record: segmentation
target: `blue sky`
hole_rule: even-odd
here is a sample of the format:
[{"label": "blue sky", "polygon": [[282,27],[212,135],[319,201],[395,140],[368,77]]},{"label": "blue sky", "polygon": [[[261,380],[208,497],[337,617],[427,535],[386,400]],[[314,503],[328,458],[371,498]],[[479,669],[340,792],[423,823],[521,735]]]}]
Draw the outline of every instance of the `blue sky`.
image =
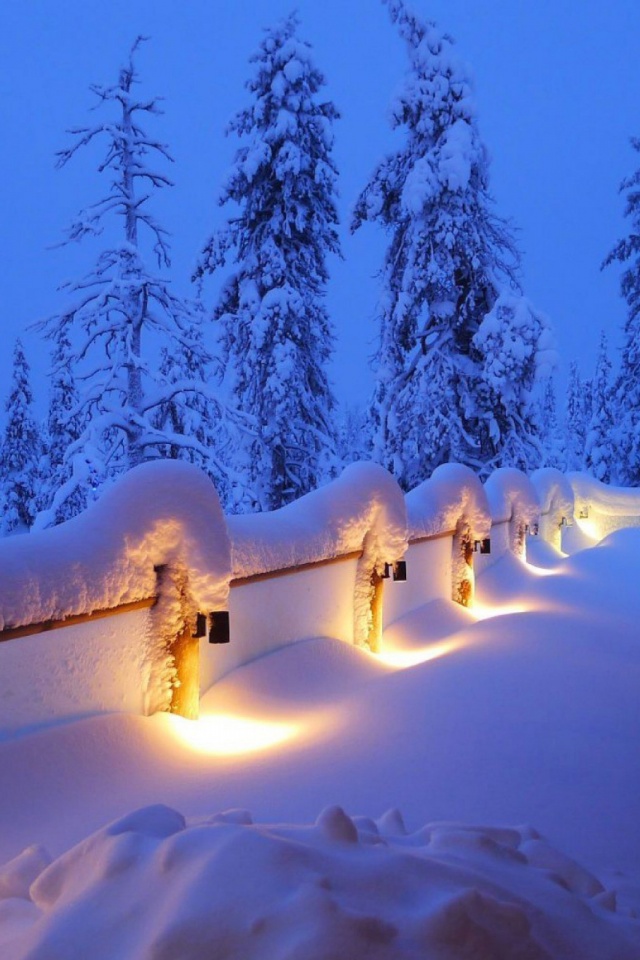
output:
[{"label": "blue sky", "polygon": [[[176,156],[170,174],[177,185],[155,205],[158,214],[173,235],[173,278],[183,293],[199,250],[222,216],[215,199],[237,144],[223,135],[230,116],[248,100],[243,84],[251,72],[247,61],[261,38],[261,28],[289,12],[293,5],[282,0],[5,0],[0,5],[0,180],[4,342],[0,370],[5,385],[10,371],[10,343],[34,320],[58,309],[64,301],[56,286],[64,279],[79,277],[91,264],[91,250],[78,246],[50,250],[77,209],[99,197],[98,154],[88,151],[60,172],[54,169],[54,153],[68,142],[64,129],[92,121],[90,83],[110,83],[136,34],[150,35],[138,61],[144,92],[165,97],[165,114],[154,128]],[[535,0],[416,0],[414,7],[449,31],[475,78],[480,130],[492,156],[492,187],[499,213],[514,220],[523,254],[525,293],[555,324],[563,367],[574,357],[589,375],[602,327],[618,346],[625,313],[615,269],[600,273],[599,264],[617,238],[627,231],[617,185],[637,164],[628,137],[640,134],[638,37],[640,33],[640,4],[635,0]],[[349,209],[380,156],[396,143],[387,121],[387,104],[405,69],[404,49],[379,0],[298,0],[302,36],[311,41],[342,119],[336,126],[336,159],[339,166],[345,262],[333,262],[329,304],[339,340],[332,374],[339,397],[365,401],[372,385],[368,361],[374,345],[378,270],[385,238],[368,224],[353,239],[346,233]],[[46,349],[36,335],[27,332],[24,339],[42,387],[46,371]]]}]

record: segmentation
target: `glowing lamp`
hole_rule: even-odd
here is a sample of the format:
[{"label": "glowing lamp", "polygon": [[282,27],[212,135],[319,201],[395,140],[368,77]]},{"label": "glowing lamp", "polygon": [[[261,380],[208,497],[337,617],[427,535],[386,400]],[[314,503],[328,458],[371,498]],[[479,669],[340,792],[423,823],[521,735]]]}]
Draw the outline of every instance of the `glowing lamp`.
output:
[{"label": "glowing lamp", "polygon": [[209,613],[209,629],[208,640],[210,644],[225,644],[230,642],[230,620],[228,611],[217,611]]},{"label": "glowing lamp", "polygon": [[393,580],[399,582],[406,582],[407,576],[406,561],[402,560],[397,561],[393,568]]},{"label": "glowing lamp", "polygon": [[197,613],[196,618],[195,628],[192,634],[192,638],[200,638],[206,636],[207,630],[206,615],[202,613]]},{"label": "glowing lamp", "polygon": [[487,555],[491,553],[491,542],[489,537],[484,539],[474,541],[474,552]]},{"label": "glowing lamp", "polygon": [[579,519],[588,519],[589,515],[589,506],[585,506],[580,510],[579,515]]}]

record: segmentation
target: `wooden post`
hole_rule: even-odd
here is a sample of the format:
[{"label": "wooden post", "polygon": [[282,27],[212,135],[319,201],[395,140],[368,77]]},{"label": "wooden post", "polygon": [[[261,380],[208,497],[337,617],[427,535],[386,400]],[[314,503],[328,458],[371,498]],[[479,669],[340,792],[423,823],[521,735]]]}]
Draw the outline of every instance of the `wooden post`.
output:
[{"label": "wooden post", "polygon": [[474,586],[473,555],[473,549],[468,528],[460,530],[460,524],[456,530],[453,542],[452,573],[452,599],[461,605],[467,607],[471,606],[473,602]]},{"label": "wooden post", "polygon": [[[188,601],[188,579],[186,570],[173,568],[163,565],[156,568],[158,601],[154,609],[154,623],[159,642],[164,644],[164,652],[160,657],[166,661],[167,656],[174,675],[169,704],[165,702],[161,708],[188,719],[197,719],[199,715],[199,638],[194,637],[195,618]],[[173,631],[178,623],[177,635]]]},{"label": "wooden post", "polygon": [[174,659],[177,678],[177,685],[173,688],[170,712],[189,719],[198,719],[199,713],[199,638],[193,637],[190,625],[186,621],[182,632],[174,641],[171,646],[170,651]]},{"label": "wooden post", "polygon": [[371,626],[368,638],[368,644],[372,652],[379,652],[381,644],[382,634],[383,604],[384,579],[374,571],[371,577],[372,594],[371,595]]}]

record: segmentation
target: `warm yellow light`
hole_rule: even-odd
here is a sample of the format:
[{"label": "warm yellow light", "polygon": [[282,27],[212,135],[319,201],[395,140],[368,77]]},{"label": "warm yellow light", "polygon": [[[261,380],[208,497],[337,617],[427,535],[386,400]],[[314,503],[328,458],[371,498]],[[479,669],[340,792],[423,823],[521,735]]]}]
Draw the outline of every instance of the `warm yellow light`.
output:
[{"label": "warm yellow light", "polygon": [[221,756],[231,756],[270,749],[295,736],[298,731],[296,724],[258,720],[229,714],[212,714],[203,716],[198,720],[187,720],[180,717],[172,717],[172,724],[179,739],[191,748],[200,752]]},{"label": "warm yellow light", "polygon": [[593,520],[582,518],[575,521],[581,532],[594,541],[598,541],[602,539],[602,533],[601,531]]},{"label": "warm yellow light", "polygon": [[526,612],[532,608],[524,604],[510,604],[494,605],[475,602],[469,611],[479,620],[483,620],[495,617]]},{"label": "warm yellow light", "polygon": [[460,641],[450,640],[432,644],[426,647],[407,650],[383,650],[376,654],[376,658],[390,667],[396,669],[406,669],[421,663],[440,658],[458,649],[461,645]]},{"label": "warm yellow light", "polygon": [[[557,569],[543,568],[535,566],[527,562],[525,566],[528,572],[534,576],[541,577],[552,576],[557,575],[559,571]],[[566,556],[564,553],[562,556]]]}]

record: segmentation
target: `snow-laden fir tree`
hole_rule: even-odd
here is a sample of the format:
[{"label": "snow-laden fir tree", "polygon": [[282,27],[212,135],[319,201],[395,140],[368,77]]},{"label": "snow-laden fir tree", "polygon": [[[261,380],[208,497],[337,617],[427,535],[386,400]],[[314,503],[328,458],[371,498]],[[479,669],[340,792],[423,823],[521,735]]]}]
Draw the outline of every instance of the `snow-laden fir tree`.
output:
[{"label": "snow-laden fir tree", "polygon": [[376,359],[376,383],[372,407],[375,458],[393,472],[405,489],[413,486],[444,462],[456,459],[486,474],[497,464],[538,465],[539,452],[530,394],[537,363],[548,346],[548,325],[528,304],[504,303],[492,319],[506,326],[497,338],[506,343],[507,328],[516,329],[525,315],[525,359],[516,364],[516,350],[509,350],[513,372],[525,378],[507,388],[504,376],[496,378],[494,340],[478,335],[484,318],[492,314],[502,288],[515,289],[519,259],[509,227],[495,215],[489,189],[489,158],[478,131],[471,86],[466,70],[454,56],[452,40],[433,23],[416,17],[401,0],[386,0],[391,17],[405,42],[411,67],[392,105],[392,126],[405,130],[404,144],[380,163],[356,203],[351,229],[358,229],[365,220],[379,222],[390,237],[382,271],[381,330]]},{"label": "snow-laden fir tree", "polygon": [[236,152],[233,167],[219,201],[233,206],[229,221],[207,243],[195,276],[218,272],[227,264],[234,265],[214,310],[230,393],[238,410],[254,418],[257,434],[242,445],[245,502],[236,505],[241,509],[275,509],[311,490],[329,476],[335,461],[334,413],[335,403],[325,368],[333,350],[334,337],[324,300],[327,279],[327,254],[339,254],[336,200],[336,168],[331,154],[333,142],[332,123],[339,116],[334,105],[320,96],[325,79],[313,62],[310,45],[297,37],[297,17],[292,15],[268,31],[252,60],[256,72],[247,85],[252,104],[237,114],[227,129],[245,142]]},{"label": "snow-laden fir tree", "polygon": [[569,365],[569,373],[567,385],[567,391],[565,421],[565,432],[566,470],[571,471],[578,471],[583,469],[585,464],[585,446],[588,417],[585,397],[588,392],[587,385],[582,381],[576,361],[571,361]]},{"label": "snow-laden fir tree", "polygon": [[37,510],[37,500],[39,492],[40,466],[43,451],[40,431],[33,414],[33,396],[30,381],[30,370],[21,341],[19,338],[14,346],[12,378],[9,396],[6,402],[6,424],[0,450],[1,529],[4,535],[28,531],[32,526]]},{"label": "snow-laden fir tree", "polygon": [[[75,347],[71,360],[80,389],[80,415],[85,419],[83,433],[67,452],[68,462],[84,460],[88,470],[73,474],[79,484],[105,480],[147,459],[157,457],[166,445],[198,447],[198,440],[185,434],[172,434],[154,425],[155,412],[164,404],[203,392],[201,380],[185,380],[169,383],[159,374],[154,353],[163,342],[170,350],[189,349],[196,315],[190,306],[174,294],[162,271],[170,265],[167,233],[150,210],[150,201],[156,191],[172,183],[156,164],[171,160],[167,147],[140,125],[161,113],[156,99],[136,94],[138,80],[133,61],[142,38],[138,38],[114,86],[91,86],[106,117],[92,126],[72,130],[73,145],[58,154],[58,166],[64,166],[84,147],[98,140],[105,145],[104,158],[98,169],[105,177],[105,194],[81,213],[68,230],[67,242],[103,233],[116,239],[99,254],[94,268],[84,279],[65,285],[72,302],[60,313],[41,324],[49,336],[59,339],[66,334]],[[149,254],[156,260],[157,270],[148,268],[144,255]],[[66,496],[73,495],[73,482],[65,487]]]},{"label": "snow-laden fir tree", "polygon": [[617,467],[614,437],[617,433],[614,412],[614,402],[612,376],[612,365],[608,352],[607,335],[602,330],[594,378],[592,382],[591,397],[591,416],[586,429],[584,465],[597,479],[605,483],[617,482]]},{"label": "snow-laden fir tree", "polygon": [[[626,301],[628,309],[625,323],[621,365],[615,388],[615,398],[618,471],[618,482],[630,486],[640,486],[640,167],[632,174],[623,180],[620,187],[621,192],[626,192],[625,216],[630,220],[630,234],[618,242],[605,260],[603,266],[619,263],[625,265],[621,280],[621,294]],[[634,150],[640,154],[640,138],[632,138],[631,143]]]},{"label": "snow-laden fir tree", "polygon": [[556,391],[553,377],[549,376],[545,381],[542,396],[540,402],[540,412],[539,419],[543,441],[544,452],[542,462],[542,467],[552,467],[564,471],[566,467],[566,438],[558,420]]},{"label": "snow-laden fir tree", "polygon": [[[84,418],[79,411],[79,396],[71,362],[72,352],[67,329],[64,325],[58,329],[54,339],[51,363],[51,382],[46,437],[46,454],[43,465],[37,525],[44,526],[61,522],[76,515],[86,507],[88,499],[86,476],[88,468],[82,457],[78,454],[75,464],[76,480],[80,471],[83,482],[73,483],[74,463],[67,458],[67,451],[77,443],[83,432]],[[60,493],[70,489],[69,496]]]}]

